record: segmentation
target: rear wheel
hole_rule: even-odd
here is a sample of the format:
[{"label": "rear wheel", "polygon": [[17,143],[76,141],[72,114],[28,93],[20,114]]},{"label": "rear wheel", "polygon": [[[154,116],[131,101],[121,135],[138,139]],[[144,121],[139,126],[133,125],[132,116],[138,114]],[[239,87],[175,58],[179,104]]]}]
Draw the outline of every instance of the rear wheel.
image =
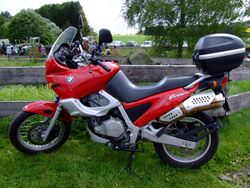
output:
[{"label": "rear wheel", "polygon": [[50,122],[50,118],[45,117],[39,114],[32,113],[23,111],[16,117],[10,126],[9,131],[9,135],[11,143],[20,151],[29,154],[34,154],[42,152],[50,152],[58,148],[65,143],[69,135],[70,131],[70,126],[68,123],[58,120],[57,120],[46,141],[43,141],[42,137],[44,134]]},{"label": "rear wheel", "polygon": [[[159,156],[162,161],[172,166],[179,167],[193,168],[197,168],[207,163],[213,156],[217,150],[219,143],[219,134],[218,129],[198,141],[196,147],[193,149],[186,148],[169,145],[158,143],[154,143],[154,147],[156,152]],[[182,133],[192,130],[198,127],[202,127],[213,122],[211,118],[204,113],[197,113],[197,114],[189,117],[185,117],[177,121],[169,126],[170,132],[175,133],[175,132]],[[209,131],[209,130],[205,128],[198,132],[192,135],[193,138],[197,138],[201,135]]]}]

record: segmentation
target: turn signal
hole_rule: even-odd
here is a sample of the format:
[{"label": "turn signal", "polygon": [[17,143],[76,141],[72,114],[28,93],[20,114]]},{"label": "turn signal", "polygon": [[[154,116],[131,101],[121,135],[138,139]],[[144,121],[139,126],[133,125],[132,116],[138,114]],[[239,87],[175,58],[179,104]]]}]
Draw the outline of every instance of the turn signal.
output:
[{"label": "turn signal", "polygon": [[55,87],[60,87],[60,84],[58,83],[48,83],[48,87],[52,89],[57,88]]},{"label": "turn signal", "polygon": [[213,87],[216,88],[218,84],[217,83],[216,81],[213,81]]},{"label": "turn signal", "polygon": [[52,88],[53,83],[52,85],[52,83],[48,83],[48,86],[51,90]]}]

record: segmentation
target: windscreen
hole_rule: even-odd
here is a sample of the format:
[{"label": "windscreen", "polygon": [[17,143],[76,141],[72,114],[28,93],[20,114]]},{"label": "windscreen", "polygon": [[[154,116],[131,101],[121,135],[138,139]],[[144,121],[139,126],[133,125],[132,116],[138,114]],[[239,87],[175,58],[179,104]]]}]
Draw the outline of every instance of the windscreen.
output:
[{"label": "windscreen", "polygon": [[54,52],[59,48],[61,44],[65,43],[69,44],[72,43],[77,33],[77,29],[74,27],[71,26],[67,28],[57,39],[53,45],[47,58],[47,60],[51,58],[52,55],[53,57]]}]

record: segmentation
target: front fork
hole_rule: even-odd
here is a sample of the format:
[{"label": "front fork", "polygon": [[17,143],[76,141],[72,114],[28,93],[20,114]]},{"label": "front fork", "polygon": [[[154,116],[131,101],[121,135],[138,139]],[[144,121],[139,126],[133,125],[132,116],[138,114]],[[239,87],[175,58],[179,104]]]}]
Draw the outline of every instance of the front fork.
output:
[{"label": "front fork", "polygon": [[48,137],[56,122],[59,117],[63,107],[61,103],[59,102],[58,101],[58,105],[57,107],[54,115],[50,122],[48,127],[42,137],[43,137],[43,141],[46,141]]}]

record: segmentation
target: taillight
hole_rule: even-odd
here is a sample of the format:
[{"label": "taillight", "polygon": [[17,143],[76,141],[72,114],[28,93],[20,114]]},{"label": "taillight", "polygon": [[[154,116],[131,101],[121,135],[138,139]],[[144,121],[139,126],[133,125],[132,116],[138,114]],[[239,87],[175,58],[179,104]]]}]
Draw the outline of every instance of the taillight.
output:
[{"label": "taillight", "polygon": [[228,76],[225,76],[222,81],[221,83],[222,87],[226,87],[229,81],[229,80]]}]

